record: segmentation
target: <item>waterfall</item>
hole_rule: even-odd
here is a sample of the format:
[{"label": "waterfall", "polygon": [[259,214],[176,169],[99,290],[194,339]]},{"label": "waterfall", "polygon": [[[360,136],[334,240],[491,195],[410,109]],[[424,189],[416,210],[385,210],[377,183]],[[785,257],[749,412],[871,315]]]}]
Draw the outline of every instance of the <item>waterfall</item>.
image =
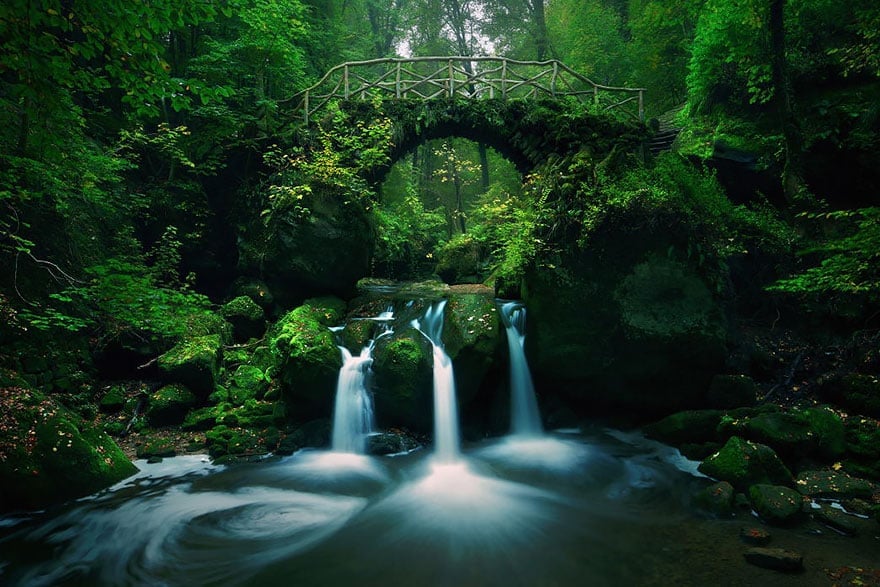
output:
[{"label": "waterfall", "polygon": [[539,436],[543,434],[543,429],[533,383],[524,351],[526,310],[522,303],[514,301],[500,303],[500,312],[502,321],[506,329],[510,360],[511,416],[511,434],[518,436]]},{"label": "waterfall", "polygon": [[344,346],[339,345],[343,361],[338,377],[334,407],[331,449],[336,452],[364,454],[366,446],[366,438],[373,430],[373,407],[371,395],[367,388],[367,380],[373,360],[372,356],[375,340],[392,332],[388,322],[393,319],[393,311],[390,307],[375,318],[370,318],[378,323],[378,334],[363,347],[359,355],[354,355]]},{"label": "waterfall", "polygon": [[433,350],[434,423],[435,456],[440,462],[451,463],[457,461],[460,455],[460,445],[456,394],[452,362],[443,347],[441,337],[443,326],[443,312],[447,301],[443,300],[431,306],[421,321],[415,319],[411,324],[431,341]]}]

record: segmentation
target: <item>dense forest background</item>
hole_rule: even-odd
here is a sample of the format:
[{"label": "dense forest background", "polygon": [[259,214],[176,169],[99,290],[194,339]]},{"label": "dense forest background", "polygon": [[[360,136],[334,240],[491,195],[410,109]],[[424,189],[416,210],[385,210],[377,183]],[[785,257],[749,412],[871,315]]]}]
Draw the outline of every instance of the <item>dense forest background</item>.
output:
[{"label": "dense forest background", "polygon": [[[773,236],[776,249],[801,255],[772,259],[767,287],[797,306],[867,324],[880,296],[880,229],[878,143],[880,119],[880,6],[873,0],[497,0],[233,0],[221,1],[7,0],[0,11],[0,359],[5,375],[62,396],[67,406],[86,411],[98,392],[91,386],[95,363],[107,377],[140,365],[120,365],[101,354],[107,348],[138,348],[142,363],[166,350],[231,297],[240,269],[241,214],[285,161],[274,146],[297,134],[294,96],[340,62],[403,55],[500,55],[523,60],[558,59],[600,84],[646,88],[649,129],[672,127],[680,131],[672,153],[615,179],[601,210],[584,199],[590,190],[564,182],[565,173],[580,174],[577,159],[559,163],[555,202],[546,199],[547,179],[524,178],[497,152],[459,137],[430,141],[398,161],[381,186],[357,185],[376,235],[371,258],[373,277],[412,279],[435,273],[453,280],[515,279],[529,263],[552,258],[550,237],[575,221],[583,232],[594,217],[636,197],[652,198],[659,209],[676,189],[694,202],[677,203],[718,229],[706,243],[720,251],[748,232]],[[302,201],[302,215],[317,204],[294,189],[286,194]],[[590,167],[591,181],[602,183],[603,169]]]}]

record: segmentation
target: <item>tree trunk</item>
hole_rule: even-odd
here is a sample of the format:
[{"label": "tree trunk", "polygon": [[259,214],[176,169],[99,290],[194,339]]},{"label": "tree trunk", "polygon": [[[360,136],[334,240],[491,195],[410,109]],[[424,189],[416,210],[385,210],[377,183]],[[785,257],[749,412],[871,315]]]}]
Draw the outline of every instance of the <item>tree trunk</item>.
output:
[{"label": "tree trunk", "polygon": [[793,201],[804,188],[802,152],[803,148],[803,138],[800,126],[793,110],[793,101],[787,65],[784,20],[786,0],[771,0],[769,18],[769,31],[771,50],[771,63],[775,105],[783,137],[784,161],[782,176],[782,185],[785,197],[789,202]]},{"label": "tree trunk", "polygon": [[490,174],[488,158],[487,147],[484,143],[478,143],[478,150],[481,169],[481,183],[482,191],[485,192],[489,189],[490,181]]},{"label": "tree trunk", "polygon": [[550,53],[549,38],[546,22],[544,0],[530,0],[529,7],[531,13],[534,30],[536,54],[537,60],[542,61],[548,58]]}]

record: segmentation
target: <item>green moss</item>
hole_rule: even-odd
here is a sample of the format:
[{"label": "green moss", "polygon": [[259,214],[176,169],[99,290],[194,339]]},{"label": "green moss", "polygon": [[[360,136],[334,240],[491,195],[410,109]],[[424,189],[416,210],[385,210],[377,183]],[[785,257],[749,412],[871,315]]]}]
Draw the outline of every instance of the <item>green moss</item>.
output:
[{"label": "green moss", "polygon": [[326,326],[335,326],[341,323],[345,314],[346,308],[345,302],[338,298],[333,296],[325,296],[305,300],[304,305],[309,307],[314,311],[319,322]]},{"label": "green moss", "polygon": [[718,430],[725,434],[734,434],[769,445],[781,453],[792,456],[816,456],[824,458],[835,458],[841,455],[845,449],[845,432],[843,423],[837,414],[828,408],[821,407],[802,410],[797,409],[787,412],[765,412],[742,418],[730,418],[723,420]]},{"label": "green moss", "polygon": [[735,491],[732,485],[724,480],[713,484],[699,491],[695,496],[695,502],[703,509],[714,514],[722,516],[727,516],[731,514],[733,510],[733,504]]},{"label": "green moss", "polygon": [[151,426],[167,426],[181,423],[189,410],[198,402],[197,397],[185,386],[178,384],[170,384],[159,389],[149,397],[149,403],[146,413],[146,417]]},{"label": "green moss", "polygon": [[232,326],[218,314],[210,311],[203,311],[188,315],[185,320],[185,333],[181,340],[185,340],[212,335],[217,335],[224,344],[229,344],[232,340]]},{"label": "green moss", "polygon": [[171,457],[176,456],[177,452],[173,442],[167,438],[155,437],[147,437],[142,443],[137,446],[136,451],[138,459],[148,459],[152,457]]},{"label": "green moss", "polygon": [[796,489],[805,496],[830,498],[834,499],[859,498],[870,499],[878,487],[867,480],[853,477],[843,472],[838,472],[830,470],[802,471],[796,478]]},{"label": "green moss", "polygon": [[211,456],[216,459],[228,455],[240,456],[266,453],[267,449],[258,433],[248,430],[223,425],[219,425],[206,432],[206,445]]},{"label": "green moss", "polygon": [[239,296],[226,303],[221,309],[221,313],[232,325],[236,340],[245,340],[258,337],[263,334],[265,327],[264,310],[249,297],[245,296]]},{"label": "green moss", "polygon": [[124,407],[125,401],[124,388],[119,385],[113,385],[103,396],[100,401],[99,407],[102,412],[111,413],[118,412]]},{"label": "green moss", "polygon": [[645,427],[644,431],[647,436],[676,446],[684,444],[699,444],[714,441],[718,438],[717,429],[724,413],[718,410],[691,410],[672,414],[659,421]]},{"label": "green moss", "polygon": [[137,470],[107,434],[93,427],[42,394],[25,388],[0,388],[0,427],[9,440],[0,444],[0,502],[3,508],[37,508],[95,492],[132,474]]},{"label": "green moss", "polygon": [[745,489],[754,484],[765,483],[792,485],[793,481],[792,475],[772,449],[764,445],[733,436],[727,442],[721,450],[709,457],[700,464],[699,469],[702,473],[719,480],[727,481],[738,489]]},{"label": "green moss", "polygon": [[159,369],[168,380],[184,384],[201,397],[207,397],[213,390],[217,380],[222,349],[220,335],[215,334],[191,338],[180,342],[167,352],[159,357],[158,362]]},{"label": "green moss", "polygon": [[233,404],[240,405],[250,399],[262,399],[263,396],[269,385],[269,381],[263,372],[257,367],[250,365],[240,365],[231,377],[229,388],[229,399]]},{"label": "green moss", "polygon": [[749,487],[749,498],[755,510],[762,519],[771,524],[782,525],[789,524],[802,515],[803,500],[800,494],[791,488],[767,484],[757,484]]},{"label": "green moss", "polygon": [[432,357],[429,344],[421,333],[411,328],[379,340],[375,349],[373,368],[376,386],[375,396],[376,412],[379,418],[393,425],[414,427],[418,429],[427,429],[430,421],[430,401],[432,386]]}]

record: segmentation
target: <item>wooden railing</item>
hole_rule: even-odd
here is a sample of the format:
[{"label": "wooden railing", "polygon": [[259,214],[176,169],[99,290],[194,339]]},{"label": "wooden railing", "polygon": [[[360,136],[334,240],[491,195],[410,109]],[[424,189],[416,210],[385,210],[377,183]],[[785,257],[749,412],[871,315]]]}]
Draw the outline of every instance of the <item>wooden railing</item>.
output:
[{"label": "wooden railing", "polygon": [[302,111],[304,120],[307,125],[311,117],[332,100],[370,99],[377,96],[383,99],[414,99],[429,100],[444,97],[527,99],[541,96],[555,98],[570,96],[583,101],[590,101],[598,108],[604,110],[618,109],[644,122],[644,88],[615,87],[598,84],[556,60],[544,61],[521,61],[498,57],[435,56],[403,59],[389,58],[343,63],[332,68],[314,85],[294,96],[298,101],[296,109]]}]

